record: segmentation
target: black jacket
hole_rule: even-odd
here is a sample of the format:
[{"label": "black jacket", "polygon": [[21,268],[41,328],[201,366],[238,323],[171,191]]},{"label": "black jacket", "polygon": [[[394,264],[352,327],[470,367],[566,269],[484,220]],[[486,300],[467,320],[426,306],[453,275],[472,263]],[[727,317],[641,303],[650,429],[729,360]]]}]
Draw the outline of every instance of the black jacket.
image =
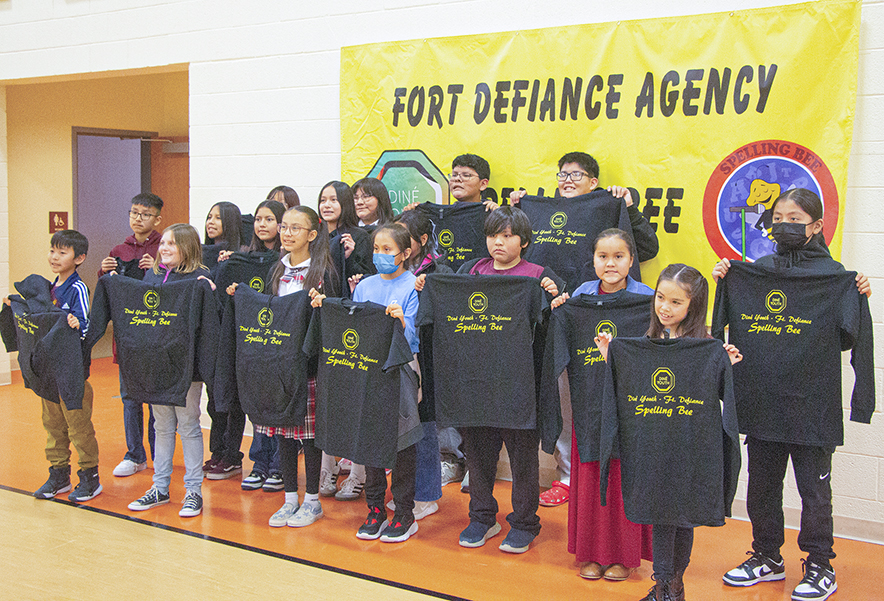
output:
[{"label": "black jacket", "polygon": [[7,330],[12,326],[15,333],[6,346],[8,352],[19,351],[18,359],[25,386],[42,398],[57,403],[63,401],[68,410],[82,409],[85,380],[88,376],[88,362],[85,357],[78,330],[71,328],[68,323],[68,313],[54,306],[50,296],[51,283],[40,275],[32,275],[14,285],[21,295],[10,295],[10,307],[4,306],[0,316],[5,324],[2,329]]},{"label": "black jacket", "polygon": [[217,299],[208,282],[195,279],[200,274],[169,274],[179,280],[162,284],[154,283],[159,276],[148,270],[144,281],[109,275],[100,278],[95,293],[92,312],[92,323],[85,342],[89,349],[102,337],[110,321],[114,321],[114,336],[121,376],[128,394],[134,401],[163,405],[185,406],[187,389],[193,381],[205,381],[208,387],[212,385],[219,333]]},{"label": "black jacket", "polygon": [[261,294],[246,286],[239,286],[225,313],[222,325],[215,379],[214,398],[217,411],[227,411],[230,403],[238,402],[253,423],[265,426],[292,427],[303,423],[307,409],[308,358],[302,350],[312,311],[308,291],[302,291],[280,297]]},{"label": "black jacket", "polygon": [[[350,298],[350,291],[347,282],[348,278],[356,274],[373,275],[376,271],[373,262],[373,250],[371,242],[371,236],[363,228],[354,227],[352,228],[339,228],[334,232],[330,234],[329,244],[331,257],[342,283],[341,289],[343,298]],[[341,243],[341,236],[345,233],[350,234],[353,239],[355,247],[349,258],[345,257],[344,249]]]}]

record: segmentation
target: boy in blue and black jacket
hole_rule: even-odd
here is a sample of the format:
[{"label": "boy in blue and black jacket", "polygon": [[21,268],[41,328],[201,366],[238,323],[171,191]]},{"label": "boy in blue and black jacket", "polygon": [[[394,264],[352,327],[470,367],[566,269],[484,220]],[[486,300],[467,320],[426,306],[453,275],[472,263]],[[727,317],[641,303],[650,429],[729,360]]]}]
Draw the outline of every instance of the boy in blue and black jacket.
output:
[{"label": "boy in blue and black jacket", "polygon": [[[30,388],[38,390],[42,401],[42,421],[47,434],[46,456],[50,464],[50,478],[33,495],[39,499],[49,499],[71,489],[70,466],[71,442],[76,449],[79,457],[79,483],[68,498],[74,502],[88,501],[102,492],[98,472],[98,446],[92,421],[93,390],[88,380],[87,365],[80,346],[74,341],[72,345],[62,344],[64,333],[54,338],[37,333],[37,342],[30,346],[28,356],[18,358],[32,369]],[[52,284],[37,275],[15,285],[24,298],[12,297],[13,308],[18,326],[30,318],[35,322],[40,315],[50,315],[60,309],[68,314],[65,318],[55,318],[55,327],[49,332],[68,327],[78,331],[80,342],[88,331],[89,290],[76,271],[86,258],[88,242],[85,236],[74,230],[64,230],[53,234],[48,259],[51,269],[57,276]],[[82,397],[78,385],[72,397],[71,387],[64,384],[81,378],[83,382]],[[83,369],[83,373],[62,374],[60,365],[66,370]],[[35,334],[36,327],[29,334]]]}]

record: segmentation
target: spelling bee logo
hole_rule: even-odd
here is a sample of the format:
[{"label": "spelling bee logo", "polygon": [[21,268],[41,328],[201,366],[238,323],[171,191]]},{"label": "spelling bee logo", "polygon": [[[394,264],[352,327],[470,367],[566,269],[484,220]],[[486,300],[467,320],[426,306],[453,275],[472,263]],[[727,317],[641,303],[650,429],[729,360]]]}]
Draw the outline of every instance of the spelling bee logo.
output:
[{"label": "spelling bee logo", "polygon": [[448,248],[453,244],[454,238],[453,233],[449,230],[441,230],[438,236],[438,241],[441,246]]},{"label": "spelling bee logo", "polygon": [[615,324],[608,320],[601,320],[597,325],[595,331],[597,336],[602,333],[606,333],[610,334],[612,338],[615,338],[617,334],[617,330]]},{"label": "spelling bee logo", "polygon": [[562,229],[566,225],[567,221],[567,215],[563,212],[555,212],[551,217],[550,222],[550,226],[554,229]]},{"label": "spelling bee logo", "polygon": [[488,305],[488,299],[484,294],[480,292],[476,292],[470,296],[469,301],[469,306],[471,310],[475,313],[482,313],[487,309]]},{"label": "spelling bee logo", "polygon": [[271,309],[265,307],[259,311],[257,318],[258,323],[261,327],[268,328],[272,324],[273,320],[273,314]]},{"label": "spelling bee logo", "polygon": [[265,286],[264,282],[260,277],[256,276],[249,281],[249,287],[258,292],[263,292]]},{"label": "spelling bee logo", "polygon": [[674,374],[667,368],[663,367],[657,369],[652,376],[652,387],[659,393],[664,394],[670,392],[674,386]]},{"label": "spelling bee logo", "polygon": [[146,308],[152,310],[156,310],[160,303],[160,298],[158,292],[154,290],[149,290],[144,294],[143,298],[143,302]]},{"label": "spelling bee logo", "polygon": [[783,311],[787,304],[787,299],[785,294],[779,290],[771,290],[766,297],[765,303],[768,310],[772,313],[779,313]]},{"label": "spelling bee logo", "polygon": [[826,241],[831,242],[838,221],[839,199],[832,175],[821,157],[811,150],[794,142],[779,140],[760,140],[743,145],[721,160],[708,180],[703,199],[703,221],[707,239],[718,257],[738,259],[744,254],[749,261],[773,253],[775,248],[770,232],[772,224],[772,205],[779,195],[793,188],[806,188],[817,194],[823,202],[825,219],[823,233]]},{"label": "spelling bee logo", "polygon": [[348,329],[343,332],[342,337],[342,342],[345,347],[349,350],[354,350],[358,347],[359,343],[359,336],[357,332],[353,329]]}]

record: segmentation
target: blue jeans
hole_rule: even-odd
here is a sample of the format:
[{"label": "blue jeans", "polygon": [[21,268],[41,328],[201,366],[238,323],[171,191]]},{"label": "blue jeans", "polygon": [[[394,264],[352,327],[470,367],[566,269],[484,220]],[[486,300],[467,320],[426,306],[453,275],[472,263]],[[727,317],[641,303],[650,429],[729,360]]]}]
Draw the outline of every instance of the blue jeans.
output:
[{"label": "blue jeans", "polygon": [[[120,392],[123,405],[124,427],[127,449],[124,458],[139,464],[146,462],[146,450],[143,443],[144,431],[143,404],[130,399],[125,389],[122,377],[120,375]],[[148,405],[149,416],[148,425],[148,440],[151,451],[151,460],[155,454],[155,440],[154,419],[152,406]]]},{"label": "blue jeans", "polygon": [[153,483],[162,492],[168,494],[173,468],[176,429],[181,439],[185,469],[184,482],[187,491],[201,494],[201,485],[203,478],[202,468],[204,452],[203,438],[200,425],[200,400],[202,389],[202,382],[193,382],[187,394],[185,407],[154,405],[156,439]]},{"label": "blue jeans", "polygon": [[277,439],[255,432],[249,450],[249,458],[253,463],[252,470],[261,473],[266,476],[281,472],[280,461]]},{"label": "blue jeans", "polygon": [[423,502],[436,501],[442,497],[441,482],[440,450],[435,421],[421,423],[424,437],[416,443],[416,483],[414,501]]}]

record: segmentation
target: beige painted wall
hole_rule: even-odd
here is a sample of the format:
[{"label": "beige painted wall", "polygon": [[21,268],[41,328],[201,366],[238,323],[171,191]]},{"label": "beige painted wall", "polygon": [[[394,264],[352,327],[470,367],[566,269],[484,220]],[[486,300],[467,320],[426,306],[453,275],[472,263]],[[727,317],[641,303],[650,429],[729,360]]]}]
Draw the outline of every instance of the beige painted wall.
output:
[{"label": "beige painted wall", "polygon": [[72,126],[83,127],[156,131],[162,136],[188,136],[188,72],[183,70],[178,72],[6,86],[7,139],[8,143],[9,267],[9,283],[19,281],[33,272],[50,276],[45,257],[51,236],[48,232],[48,211],[66,211],[72,215]]}]

